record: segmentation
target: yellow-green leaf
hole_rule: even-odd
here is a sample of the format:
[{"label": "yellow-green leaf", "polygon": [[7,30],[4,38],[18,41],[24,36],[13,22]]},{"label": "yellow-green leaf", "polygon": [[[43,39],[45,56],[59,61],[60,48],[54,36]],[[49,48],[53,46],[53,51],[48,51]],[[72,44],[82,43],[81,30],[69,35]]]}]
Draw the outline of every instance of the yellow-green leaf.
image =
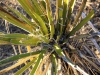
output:
[{"label": "yellow-green leaf", "polygon": [[68,38],[72,35],[77,31],[85,24],[94,16],[94,10],[92,10],[87,16],[87,17],[82,20],[71,32],[67,35],[67,39]]},{"label": "yellow-green leaf", "polygon": [[16,26],[30,33],[34,33],[32,32],[34,31],[32,26],[29,25],[18,19],[16,17],[9,13],[7,11],[0,7],[0,17],[5,19],[6,20],[10,22]]}]

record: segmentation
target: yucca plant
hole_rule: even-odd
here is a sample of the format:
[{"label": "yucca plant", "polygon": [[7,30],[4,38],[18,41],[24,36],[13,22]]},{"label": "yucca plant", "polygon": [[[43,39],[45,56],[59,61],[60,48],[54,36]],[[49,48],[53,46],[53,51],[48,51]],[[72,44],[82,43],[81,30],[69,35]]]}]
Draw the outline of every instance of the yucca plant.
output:
[{"label": "yucca plant", "polygon": [[[71,59],[71,54],[70,56],[67,50],[66,51],[67,45],[65,44],[69,44],[69,39],[71,35],[72,37],[75,33],[77,31],[84,25],[93,17],[94,13],[94,11],[91,11],[87,16],[87,17],[80,21],[79,20],[79,19],[84,8],[87,0],[83,0],[82,4],[75,18],[74,17],[74,21],[71,21],[71,18],[76,0],[56,0],[56,7],[55,9],[56,11],[54,16],[54,12],[52,12],[50,0],[18,0],[18,1],[23,8],[31,18],[34,21],[32,21],[26,17],[18,11],[13,8],[12,8],[7,5],[6,6],[8,9],[9,10],[13,12],[14,13],[7,12],[9,11],[4,10],[4,8],[0,7],[0,17],[6,20],[16,26],[28,32],[28,34],[12,33],[14,34],[5,34],[1,32],[0,33],[0,45],[22,45],[27,47],[27,53],[22,53],[18,55],[13,56],[2,60],[0,60],[0,66],[3,66],[10,63],[14,61],[18,61],[16,63],[11,66],[0,71],[0,74],[2,74],[19,66],[23,64],[25,64],[25,66],[21,67],[21,69],[17,71],[14,75],[21,75],[24,71],[28,69],[30,73],[29,75],[61,75],[63,74],[62,67],[65,67],[66,72],[67,71],[66,67],[69,67],[70,70],[69,74],[81,74],[88,75],[88,74],[85,69],[80,67],[81,66],[76,65],[73,59]],[[41,50],[33,51],[31,51],[31,46],[40,46],[41,48]],[[80,53],[79,55],[76,49],[75,51],[77,52],[77,56],[80,55]]]}]

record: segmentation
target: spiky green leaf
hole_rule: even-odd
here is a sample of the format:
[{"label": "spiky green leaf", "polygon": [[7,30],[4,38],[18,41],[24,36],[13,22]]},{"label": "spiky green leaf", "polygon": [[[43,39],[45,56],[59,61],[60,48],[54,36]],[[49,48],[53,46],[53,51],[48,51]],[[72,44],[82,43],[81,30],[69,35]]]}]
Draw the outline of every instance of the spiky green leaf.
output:
[{"label": "spiky green leaf", "polygon": [[20,75],[21,74],[31,66],[32,66],[32,63],[33,65],[36,60],[36,58],[35,58],[26,65],[15,73],[14,75]]},{"label": "spiky green leaf", "polygon": [[41,53],[38,58],[33,68],[32,69],[31,73],[29,74],[31,75],[35,75],[36,70],[37,70],[39,65],[41,62],[42,58],[43,58],[46,51],[46,49],[45,49],[41,51]]},{"label": "spiky green leaf", "polygon": [[9,13],[7,11],[0,7],[0,14],[1,12],[0,17],[5,19],[6,20],[10,22],[16,26],[30,33],[33,33],[34,29],[33,31],[33,27],[18,19],[16,17]]},{"label": "spiky green leaf", "polygon": [[18,55],[14,56],[1,60],[0,61],[0,66],[2,66],[2,65],[16,60],[24,58],[30,56],[39,54],[41,51],[38,51],[34,52],[27,53],[23,54],[25,53]]},{"label": "spiky green leaf", "polygon": [[32,5],[29,0],[18,0],[18,1],[22,6],[24,9],[29,15],[38,25],[39,27],[40,25],[40,29],[44,35],[48,35],[48,30],[46,25],[42,18],[39,16],[41,15],[39,15],[35,12],[33,7],[32,6]]},{"label": "spiky green leaf", "polygon": [[77,31],[85,24],[94,16],[94,10],[92,10],[87,16],[87,17],[82,20],[71,32],[67,35],[67,39],[68,38],[72,35]]}]

